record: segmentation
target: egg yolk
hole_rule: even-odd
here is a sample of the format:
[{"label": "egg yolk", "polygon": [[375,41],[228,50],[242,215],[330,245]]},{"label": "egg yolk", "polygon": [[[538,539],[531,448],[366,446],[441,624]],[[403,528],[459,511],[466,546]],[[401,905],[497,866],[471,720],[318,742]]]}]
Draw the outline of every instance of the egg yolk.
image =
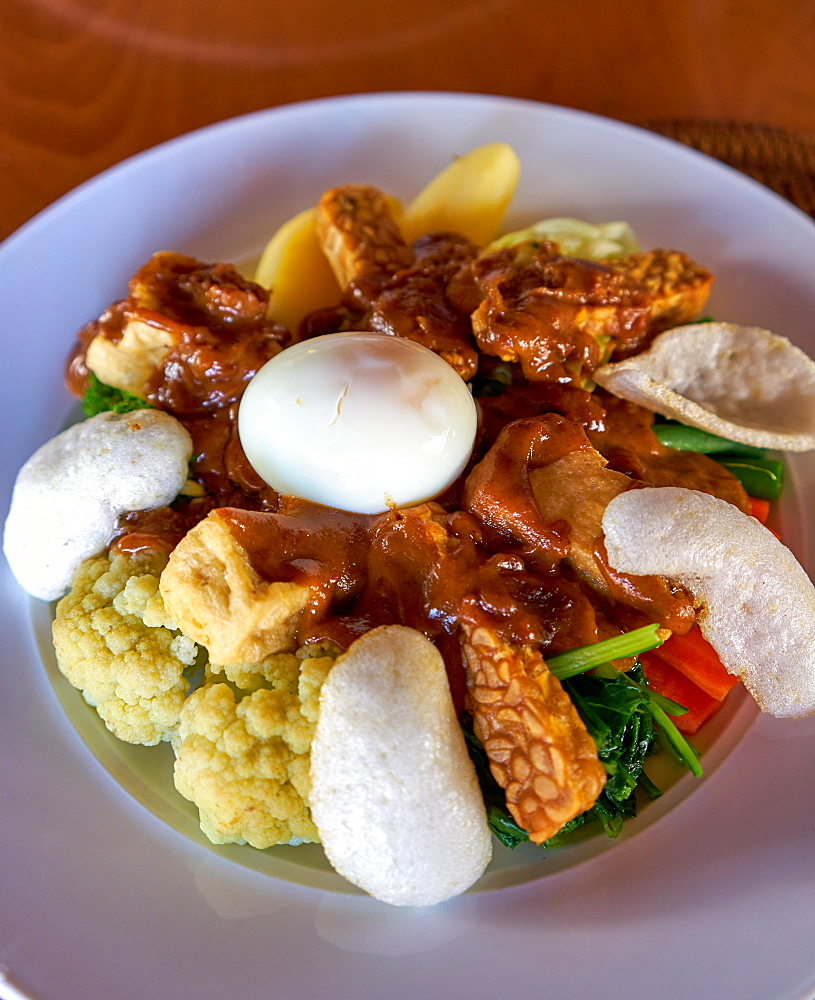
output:
[{"label": "egg yolk", "polygon": [[238,426],[242,447],[253,468],[275,491],[348,511],[373,514],[419,503],[439,495],[459,477],[472,453],[477,423],[476,406],[469,389],[456,372],[436,354],[415,342],[382,334],[351,332],[320,336],[289,347],[267,362],[250,381],[240,404]]}]

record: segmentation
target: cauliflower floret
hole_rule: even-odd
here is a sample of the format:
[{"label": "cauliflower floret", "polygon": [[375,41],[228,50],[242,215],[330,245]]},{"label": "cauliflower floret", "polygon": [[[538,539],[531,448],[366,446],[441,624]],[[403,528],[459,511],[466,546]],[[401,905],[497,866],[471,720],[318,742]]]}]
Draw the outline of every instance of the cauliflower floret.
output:
[{"label": "cauliflower floret", "polygon": [[258,662],[247,664],[231,664],[225,665],[208,663],[206,669],[207,679],[216,682],[224,678],[243,693],[250,693],[260,688],[270,688],[284,690],[293,695],[297,695],[300,675],[300,658],[293,653],[273,653]]},{"label": "cauliflower floret", "polygon": [[199,649],[192,640],[178,632],[166,613],[158,587],[160,573],[167,559],[163,553],[128,555],[109,553],[85,561],[75,576],[72,589],[58,604],[52,632],[59,668],[70,683],[81,691],[86,701],[95,708],[109,730],[123,741],[147,745],[173,740],[189,683],[183,672],[195,663]]},{"label": "cauliflower floret", "polygon": [[[320,841],[308,807],[310,784],[310,751],[319,705],[319,690],[333,663],[337,652],[318,647],[291,654],[273,654],[256,664],[211,668],[207,682],[189,696],[182,710],[176,751],[175,782],[178,792],[198,806],[202,831],[214,844],[247,843],[260,850],[277,844],[298,844]],[[220,672],[232,682],[215,680]]]}]

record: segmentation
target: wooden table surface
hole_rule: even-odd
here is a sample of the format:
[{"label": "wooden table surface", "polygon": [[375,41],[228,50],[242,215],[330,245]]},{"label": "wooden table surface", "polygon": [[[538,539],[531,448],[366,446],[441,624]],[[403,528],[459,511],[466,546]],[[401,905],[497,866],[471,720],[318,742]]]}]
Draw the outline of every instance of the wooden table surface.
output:
[{"label": "wooden table surface", "polygon": [[417,0],[404,4],[354,0],[64,0],[4,0],[0,7],[0,239],[72,187],[125,157],[194,128],[259,108],[328,95],[381,90],[444,90],[486,92],[537,99],[635,122],[682,119],[760,124],[813,136],[815,129],[815,2],[802,0]]}]

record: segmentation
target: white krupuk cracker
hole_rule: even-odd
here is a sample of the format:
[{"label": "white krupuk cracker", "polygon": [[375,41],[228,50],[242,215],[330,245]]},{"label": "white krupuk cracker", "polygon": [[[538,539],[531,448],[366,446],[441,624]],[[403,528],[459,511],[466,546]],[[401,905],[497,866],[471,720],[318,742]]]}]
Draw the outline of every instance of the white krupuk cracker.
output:
[{"label": "white krupuk cracker", "polygon": [[592,377],[611,393],[697,428],[750,445],[799,452],[815,448],[815,363],[787,339],[760,328],[715,322],[676,327],[657,336],[649,350],[622,361],[600,367]]},{"label": "white krupuk cracker", "polygon": [[607,506],[602,522],[609,562],[617,571],[639,575],[661,575],[683,584],[702,607],[699,622],[703,634],[714,647],[727,671],[740,677],[763,711],[776,716],[800,716],[815,712],[815,587],[792,553],[761,523],[727,502],[703,493],[674,487],[635,489],[615,497]]},{"label": "white krupuk cracker", "polygon": [[60,597],[69,587],[81,562],[105,549],[113,535],[119,514],[127,511],[152,509],[173,501],[186,480],[192,448],[191,437],[176,418],[158,410],[146,409],[124,414],[104,412],[75,425],[48,441],[29,458],[18,474],[4,531],[3,551],[19,584],[34,597],[48,601]]},{"label": "white krupuk cracker", "polygon": [[417,906],[435,904],[463,892],[480,877],[491,857],[491,839],[480,789],[453,707],[443,660],[433,644],[416,630],[397,625],[379,627],[358,638],[336,662],[322,688],[319,717],[311,750],[311,812],[329,861],[340,874],[375,897],[393,905]]}]

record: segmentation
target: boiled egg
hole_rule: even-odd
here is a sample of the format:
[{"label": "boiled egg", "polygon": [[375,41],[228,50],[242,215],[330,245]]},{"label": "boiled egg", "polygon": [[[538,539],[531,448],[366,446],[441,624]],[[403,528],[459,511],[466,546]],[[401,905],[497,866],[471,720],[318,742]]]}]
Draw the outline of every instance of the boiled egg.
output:
[{"label": "boiled egg", "polygon": [[476,407],[468,386],[445,361],[424,346],[403,338],[365,332],[329,333],[294,345],[277,354],[258,371],[247,386],[239,408],[238,426],[241,445],[254,470],[277,492],[353,512],[371,514],[413,505],[438,496],[460,476],[472,452],[477,422]]}]

